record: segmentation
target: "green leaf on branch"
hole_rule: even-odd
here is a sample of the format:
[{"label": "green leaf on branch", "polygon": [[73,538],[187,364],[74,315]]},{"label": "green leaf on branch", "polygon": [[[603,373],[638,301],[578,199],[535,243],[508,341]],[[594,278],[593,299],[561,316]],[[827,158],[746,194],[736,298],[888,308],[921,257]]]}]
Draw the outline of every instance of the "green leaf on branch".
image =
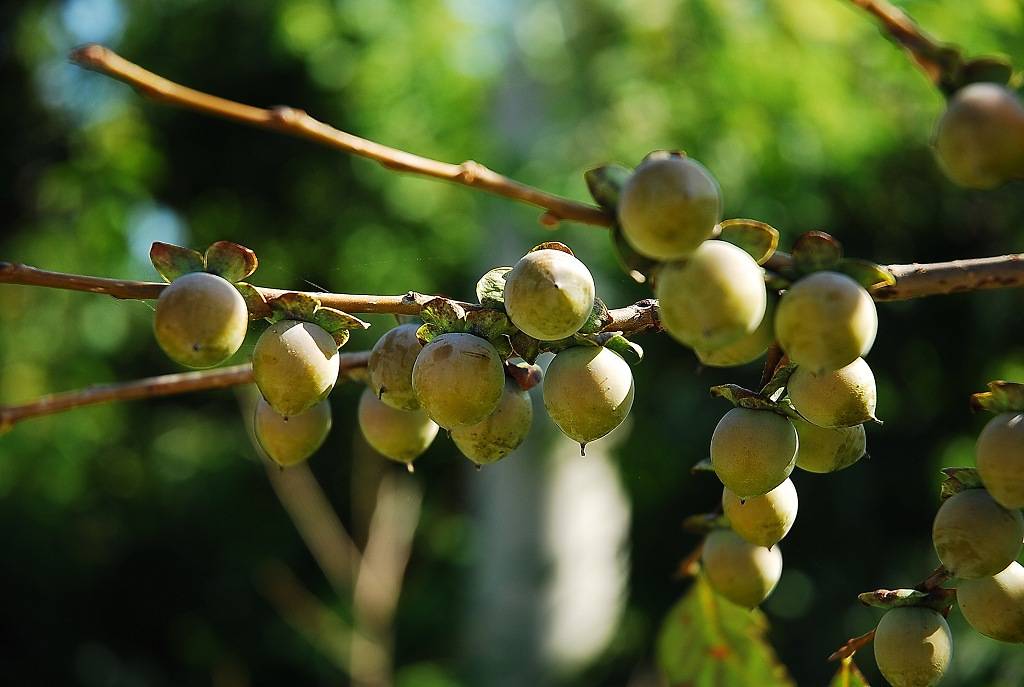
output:
[{"label": "green leaf on branch", "polygon": [[859,594],[858,598],[863,604],[883,609],[889,609],[901,607],[924,607],[942,611],[955,601],[955,590],[940,587],[927,592],[914,589],[901,589],[891,590],[881,589]]},{"label": "green leaf on branch", "polygon": [[870,687],[863,675],[853,660],[853,658],[848,656],[841,661],[839,669],[829,684],[829,687]]},{"label": "green leaf on branch", "polygon": [[601,207],[612,212],[616,211],[621,190],[632,173],[632,170],[624,166],[616,164],[606,164],[587,171],[584,175],[585,180],[592,197]]},{"label": "green leaf on branch", "polygon": [[568,254],[574,256],[573,251],[565,244],[558,242],[550,241],[552,242],[544,242],[533,247],[529,252],[535,252],[541,250],[557,250]]},{"label": "green leaf on branch", "polygon": [[161,242],[154,242],[151,247],[150,258],[155,269],[165,281],[171,282],[185,274],[205,271],[206,265],[202,254],[192,249]]},{"label": "green leaf on branch", "polygon": [[786,388],[789,379],[795,370],[797,366],[789,361],[787,357],[785,364],[781,364],[777,367],[768,383],[761,389],[760,394],[770,399],[778,400],[782,395],[778,393]]},{"label": "green leaf on branch", "polygon": [[590,314],[587,320],[578,332],[581,334],[592,334],[600,331],[611,322],[611,317],[608,309],[605,303],[599,298],[595,298],[594,304]]},{"label": "green leaf on branch", "polygon": [[234,283],[242,281],[254,273],[258,266],[258,260],[256,254],[250,249],[235,243],[227,241],[218,241],[208,247],[205,254],[205,261],[206,271],[218,275],[230,282]]},{"label": "green leaf on branch", "polygon": [[840,243],[830,235],[824,232],[812,231],[804,234],[797,239],[793,246],[792,253],[795,268],[798,273],[805,274],[817,271],[836,269],[842,257],[842,248]]},{"label": "green leaf on branch", "polygon": [[710,392],[712,396],[725,399],[735,406],[753,409],[776,410],[776,404],[759,393],[734,384],[725,384],[711,387]]},{"label": "green leaf on branch", "polygon": [[851,258],[844,258],[838,264],[835,269],[851,277],[867,290],[894,285],[896,281],[895,277],[884,267],[866,260]]},{"label": "green leaf on branch", "polygon": [[943,501],[956,494],[968,489],[983,488],[983,486],[978,469],[970,467],[948,467],[941,470],[944,477],[943,481],[940,487],[940,500]]},{"label": "green leaf on branch", "polygon": [[350,329],[367,329],[370,325],[356,317],[337,309],[321,306],[314,311],[313,322],[329,333],[335,340],[340,349],[350,338]]},{"label": "green leaf on branch", "polygon": [[504,298],[505,276],[513,269],[509,267],[498,267],[492,269],[482,276],[476,286],[476,293],[479,303],[486,308],[504,311]]},{"label": "green leaf on branch", "polygon": [[442,329],[434,324],[427,323],[420,326],[416,331],[416,335],[421,344],[425,345],[431,342],[432,340],[446,332]]},{"label": "green leaf on branch", "polygon": [[973,410],[983,410],[996,413],[1024,411],[1024,384],[1017,383],[1000,380],[995,380],[987,384],[989,391],[973,394],[970,399],[970,403]]},{"label": "green leaf on branch", "polygon": [[246,303],[247,308],[250,314],[250,319],[259,319],[267,316],[270,311],[266,299],[261,292],[251,285],[245,282],[236,282],[234,285],[242,296]]},{"label": "green leaf on branch", "polygon": [[465,312],[465,323],[467,332],[486,339],[492,342],[500,337],[509,335],[517,331],[505,314],[501,311],[486,309],[477,309]]},{"label": "green leaf on branch", "polygon": [[268,302],[271,312],[269,319],[272,324],[282,320],[296,320],[308,322],[314,322],[315,313],[320,304],[316,298],[308,294],[295,292],[290,292],[277,297]]},{"label": "green leaf on branch", "polygon": [[794,683],[767,640],[768,624],[765,614],[757,609],[751,611],[733,604],[716,595],[702,575],[698,575],[688,591],[667,615],[657,638],[657,663],[667,683],[674,686],[731,687],[738,685],[756,685],[760,687],[793,687]]},{"label": "green leaf on branch", "polygon": [[656,267],[658,262],[642,255],[633,249],[625,239],[620,228],[617,223],[611,229],[611,235],[613,243],[613,250],[620,265],[631,279],[636,283],[643,284],[648,280]]},{"label": "green leaf on branch", "polygon": [[760,265],[767,261],[778,247],[779,239],[779,232],[766,223],[750,219],[731,219],[721,221],[719,239],[730,243],[744,250]]},{"label": "green leaf on branch", "polygon": [[614,351],[620,355],[626,362],[632,366],[639,364],[643,358],[643,350],[640,345],[628,339],[620,333],[615,332],[602,344],[607,348]]},{"label": "green leaf on branch", "polygon": [[451,332],[463,332],[466,328],[466,311],[462,306],[448,299],[439,297],[431,299],[421,308],[420,317],[425,323],[434,325],[444,333]]}]

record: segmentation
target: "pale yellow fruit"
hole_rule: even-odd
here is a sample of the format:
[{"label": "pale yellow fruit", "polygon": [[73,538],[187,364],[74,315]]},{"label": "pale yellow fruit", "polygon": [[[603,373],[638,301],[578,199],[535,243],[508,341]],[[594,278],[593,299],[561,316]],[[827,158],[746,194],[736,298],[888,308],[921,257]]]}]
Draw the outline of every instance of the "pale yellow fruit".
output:
[{"label": "pale yellow fruit", "polygon": [[936,611],[922,607],[897,607],[887,611],[877,626],[874,642],[874,654],[880,671],[893,687],[932,687],[938,683],[949,666],[952,655],[952,637],[946,620]]},{"label": "pale yellow fruit", "polygon": [[869,351],[877,334],[877,314],[875,305],[867,291],[851,278],[838,272],[823,271],[811,274],[796,282],[782,295],[775,317],[775,332],[780,345],[792,362],[815,372],[835,370],[846,366]]},{"label": "pale yellow fruit", "polygon": [[714,430],[710,450],[712,466],[722,483],[739,497],[744,498],[765,494],[781,484],[791,473],[794,467],[798,448],[798,436],[793,424],[789,419],[771,411],[734,408],[724,415]]},{"label": "pale yellow fruit", "polygon": [[264,399],[260,398],[257,403],[254,422],[254,431],[260,445],[270,458],[280,466],[287,467],[304,461],[316,452],[323,443],[331,428],[332,420],[329,400],[324,400],[302,413],[292,416],[280,416]]},{"label": "pale yellow fruit", "polygon": [[1003,506],[1009,508],[1024,508],[1024,412],[1005,412],[993,417],[985,426],[978,438],[976,446],[976,463],[982,482],[993,498]]},{"label": "pale yellow fruit", "polygon": [[1024,537],[1024,520],[1019,510],[1009,510],[1001,506],[983,489],[967,489],[948,498],[939,509],[933,523],[933,541],[936,552],[943,566],[957,577],[965,579],[973,579],[991,576],[1001,571],[1018,556]]},{"label": "pale yellow fruit", "polygon": [[695,349],[695,353],[702,365],[713,367],[730,367],[742,365],[752,362],[764,355],[775,339],[774,328],[774,315],[777,302],[777,297],[769,292],[766,304],[765,313],[756,329],[751,333],[728,345],[711,350]]},{"label": "pale yellow fruit", "polygon": [[681,259],[693,252],[703,241],[711,237],[715,226],[721,218],[721,199],[718,184],[712,176],[700,163],[685,157],[669,156],[648,160],[637,167],[622,189],[617,210],[623,237],[637,252],[654,259],[664,261]]},{"label": "pale yellow fruit", "polygon": [[862,424],[851,427],[825,428],[797,419],[793,421],[799,437],[799,445],[796,462],[796,466],[806,471],[814,473],[829,473],[839,471],[856,463],[866,453],[866,434]]},{"label": "pale yellow fruit", "polygon": [[1015,561],[994,576],[962,581],[957,585],[957,602],[962,613],[970,625],[978,632],[991,638],[1005,642],[1020,643],[1024,642],[1024,567]]},{"label": "pale yellow fruit", "polygon": [[630,367],[619,355],[604,347],[580,346],[563,350],[556,355],[547,369],[543,383],[543,398],[548,414],[562,432],[582,445],[606,435],[624,420],[632,405],[634,394],[633,376]]},{"label": "pale yellow fruit", "polygon": [[363,435],[369,445],[379,453],[390,459],[410,465],[416,458],[426,451],[438,433],[438,425],[431,420],[423,410],[404,411],[396,409],[381,402],[371,389],[367,388],[361,395],[358,408],[358,422]]},{"label": "pale yellow fruit", "polygon": [[659,302],[659,318],[666,331],[679,342],[696,349],[711,351],[734,343],[753,333],[761,323],[765,314],[767,297],[762,270],[748,253],[725,241],[712,240],[703,242],[685,261],[668,263],[658,272],[655,292]]},{"label": "pale yellow fruit", "polygon": [[734,531],[751,544],[764,547],[771,547],[783,539],[794,524],[798,509],[798,497],[795,487],[790,479],[786,479],[777,487],[763,495],[742,499],[727,488],[723,489],[722,504],[724,513]]},{"label": "pale yellow fruit", "polygon": [[872,370],[861,357],[847,365],[834,371],[818,373],[803,367],[797,367],[787,382],[787,391],[796,410],[807,420],[820,427],[852,427],[875,419],[877,396],[875,380]]},{"label": "pale yellow fruit", "polygon": [[506,380],[504,392],[496,409],[486,418],[479,423],[454,428],[451,432],[451,437],[458,448],[465,456],[478,465],[493,463],[514,451],[525,439],[531,427],[533,415],[533,409],[529,394],[522,390],[513,380]]},{"label": "pale yellow fruit", "polygon": [[422,346],[416,335],[418,324],[404,324],[389,330],[376,342],[370,353],[368,364],[368,371],[370,378],[370,386],[384,403],[400,410],[414,410],[420,407],[412,385],[412,370]]},{"label": "pale yellow fruit", "polygon": [[995,83],[973,83],[959,90],[951,99],[938,125],[935,138],[935,149],[942,169],[954,183],[968,188],[987,189],[996,187],[1011,179],[1024,177],[1024,106],[1019,97],[1006,87]]},{"label": "pale yellow fruit", "polygon": [[254,378],[265,399],[281,415],[297,415],[310,408],[328,396],[337,380],[340,363],[337,344],[333,337],[318,325],[294,320],[282,320],[268,327],[257,341],[252,357]]},{"label": "pale yellow fruit", "polygon": [[772,592],[780,579],[783,565],[782,556],[778,546],[768,548],[751,544],[731,530],[719,529],[708,534],[704,542],[702,552],[702,566],[710,585],[716,592],[735,604],[747,608],[753,608],[761,604]]},{"label": "pale yellow fruit", "polygon": [[483,421],[497,406],[503,393],[505,377],[501,359],[494,347],[485,339],[465,333],[449,333],[439,336],[422,348],[413,367],[412,382],[416,396],[428,416],[441,426],[450,429]]},{"label": "pale yellow fruit", "polygon": [[244,340],[248,324],[248,312],[244,299],[233,285],[219,276],[203,272],[184,274],[163,290],[157,302],[154,323],[155,336],[162,349],[175,362],[193,368],[209,368],[222,362],[238,351]]},{"label": "pale yellow fruit", "polygon": [[595,286],[591,273],[581,261],[566,252],[552,249],[540,249],[523,256],[505,277],[504,302],[507,314],[514,325],[528,336],[545,341],[554,341],[572,336],[584,325],[593,309],[595,298]]}]

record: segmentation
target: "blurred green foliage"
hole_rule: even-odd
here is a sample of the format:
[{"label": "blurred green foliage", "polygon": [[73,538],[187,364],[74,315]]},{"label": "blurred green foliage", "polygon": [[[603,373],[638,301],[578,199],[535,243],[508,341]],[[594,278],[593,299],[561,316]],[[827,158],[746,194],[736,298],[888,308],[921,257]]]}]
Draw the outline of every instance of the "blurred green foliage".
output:
[{"label": "blurred green foliage", "polygon": [[[685,149],[718,176],[729,216],[753,216],[782,230],[784,248],[802,231],[823,228],[842,240],[848,254],[888,264],[1024,251],[1024,200],[1019,183],[986,194],[954,188],[935,168],[927,144],[942,98],[868,19],[842,0],[219,0],[23,0],[0,8],[0,67],[7,136],[0,150],[0,257],[57,270],[129,278],[155,278],[145,254],[154,239],[197,247],[225,238],[252,247],[262,260],[252,283],[359,293],[427,292],[469,298],[477,276],[553,236],[569,245],[595,272],[601,296],[614,307],[649,296],[617,269],[604,232],[573,225],[552,234],[536,224],[537,211],[450,185],[409,177],[302,142],[154,105],[120,85],[66,63],[74,44],[100,40],[148,68],[195,87],[253,104],[287,103],[368,138],[444,160],[476,159],[525,182],[583,200],[583,170],[610,160],[632,165],[654,148]],[[247,437],[231,391],[93,408],[25,422],[0,440],[0,520],[6,524],[0,563],[0,667],[6,684],[158,685],[339,684],[338,670],[289,627],[260,593],[253,574],[268,559],[285,561],[311,590],[347,617],[274,497]],[[685,587],[672,573],[696,541],[677,527],[685,515],[710,509],[720,496],[714,479],[687,472],[706,452],[711,431],[727,405],[707,398],[709,385],[754,382],[760,370],[698,370],[695,357],[664,337],[647,337],[629,436],[612,447],[614,462],[631,508],[626,608],[607,647],[594,659],[562,669],[546,663],[531,625],[509,626],[499,642],[473,641],[475,610],[490,591],[479,583],[510,522],[481,516],[483,481],[442,437],[423,459],[415,477],[425,488],[424,510],[397,618],[396,657],[399,685],[647,685],[653,682],[654,636]],[[787,569],[766,609],[776,652],[799,685],[824,684],[835,670],[823,659],[846,638],[870,630],[878,614],[855,603],[861,590],[915,584],[935,565],[929,537],[941,466],[972,464],[973,439],[986,418],[969,414],[966,397],[994,378],[1024,380],[1024,332],[1020,292],[994,292],[880,305],[880,336],[869,359],[879,380],[881,427],[868,430],[871,458],[836,476],[796,475],[801,517],[783,546]],[[18,403],[51,391],[175,370],[152,340],[150,305],[76,293],[0,286],[0,403]],[[1002,52],[1024,66],[1024,7],[1014,0],[913,0],[903,4],[932,34],[976,53]],[[358,542],[366,537],[365,447],[353,432],[356,390],[348,385],[334,394],[335,429],[312,466]],[[1024,678],[1021,652],[978,637],[953,613],[956,650],[948,685],[1020,685]],[[518,606],[535,608],[547,575],[543,552],[528,555]],[[354,335],[349,350],[367,348],[391,320],[374,316],[374,329]],[[489,484],[514,489],[513,469],[498,465]],[[534,502],[523,501],[520,527],[541,527]],[[543,480],[547,451],[518,459]],[[878,680],[870,650],[857,657],[870,682]],[[542,420],[544,447],[565,447]]]}]

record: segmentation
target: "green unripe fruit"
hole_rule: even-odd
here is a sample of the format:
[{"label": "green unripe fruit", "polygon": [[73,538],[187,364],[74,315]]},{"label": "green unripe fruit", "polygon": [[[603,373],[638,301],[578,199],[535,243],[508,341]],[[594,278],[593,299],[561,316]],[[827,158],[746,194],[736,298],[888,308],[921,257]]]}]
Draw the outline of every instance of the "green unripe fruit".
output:
[{"label": "green unripe fruit", "polygon": [[358,409],[358,422],[363,435],[369,445],[379,453],[390,459],[409,465],[428,448],[438,433],[438,425],[431,420],[423,410],[406,411],[398,410],[381,402],[370,388],[366,388],[360,398]]},{"label": "green unripe fruit", "polygon": [[637,252],[656,260],[665,261],[683,259],[692,252],[705,240],[711,237],[715,226],[721,219],[721,200],[719,186],[712,176],[699,162],[679,155],[648,159],[637,167],[622,189],[617,210],[623,237]]},{"label": "green unripe fruit", "polygon": [[952,637],[947,622],[941,614],[931,609],[922,607],[897,607],[887,611],[878,624],[874,639],[874,653],[880,672],[893,687],[932,687],[938,683],[949,666],[952,655]]},{"label": "green unripe fruit", "polygon": [[504,300],[506,311],[513,324],[527,335],[543,341],[553,341],[566,338],[576,333],[588,320],[595,301],[595,287],[592,275],[584,264],[572,255],[559,250],[541,249],[532,252],[523,257],[505,277]]},{"label": "green unripe fruit", "polygon": [[734,408],[724,415],[716,427],[712,436],[710,452],[712,465],[721,482],[731,491],[742,499],[765,494],[780,485],[791,473],[794,468],[798,446],[798,436],[793,424],[789,419],[771,411]]},{"label": "green unripe fruit", "polygon": [[933,541],[936,552],[943,566],[955,576],[964,579],[974,579],[995,575],[1017,558],[1024,538],[1024,520],[1019,510],[1009,510],[1001,506],[983,489],[967,489],[948,498],[939,509],[933,523]]},{"label": "green unripe fruit", "polygon": [[973,628],[980,633],[994,639],[1005,642],[1019,643],[1024,642],[1024,567],[1015,561],[995,576],[971,580],[962,580],[957,587],[957,602],[964,617]]},{"label": "green unripe fruit", "polygon": [[417,399],[430,418],[443,427],[450,429],[483,421],[497,406],[503,393],[505,377],[501,359],[494,347],[485,339],[465,333],[449,333],[439,336],[422,348],[413,367],[412,382]]},{"label": "green unripe fruit", "polygon": [[834,371],[816,373],[804,367],[797,367],[787,382],[789,397],[797,411],[807,420],[821,428],[852,427],[875,419],[877,395],[874,375],[869,366],[861,357],[847,365]]},{"label": "green unripe fruit", "polygon": [[795,487],[790,479],[786,479],[779,486],[763,495],[742,499],[727,488],[723,489],[722,504],[724,513],[734,531],[749,543],[764,547],[771,547],[783,539],[794,524],[798,509],[798,497]]},{"label": "green unripe fruit", "polygon": [[780,346],[794,363],[815,372],[836,370],[849,364],[869,351],[877,334],[877,314],[875,305],[867,291],[851,278],[841,273],[823,271],[813,273],[796,282],[782,295],[775,317],[775,330]]},{"label": "green unripe fruit", "polygon": [[978,438],[976,446],[976,462],[981,480],[992,497],[1006,508],[1024,508],[1024,412],[1006,412],[993,417],[985,426]]},{"label": "green unripe fruit", "polygon": [[325,399],[302,413],[292,416],[281,416],[261,397],[257,403],[254,422],[254,432],[261,447],[274,462],[283,467],[287,467],[304,461],[316,452],[323,443],[331,429],[332,419],[329,401]]},{"label": "green unripe fruit", "polygon": [[704,542],[702,552],[702,565],[710,585],[716,592],[735,604],[747,608],[753,608],[761,604],[772,592],[780,579],[783,565],[781,553],[777,545],[768,548],[751,544],[731,530],[719,529],[709,533]]},{"label": "green unripe fruit", "polygon": [[416,335],[418,324],[404,324],[389,330],[376,342],[370,353],[368,364],[368,371],[370,378],[370,386],[383,402],[398,410],[416,410],[421,406],[412,387],[412,369],[423,346]]},{"label": "green unripe fruit", "polygon": [[829,473],[839,471],[856,463],[866,453],[866,434],[862,424],[851,427],[825,428],[794,418],[793,422],[799,437],[796,466],[806,471],[814,473]]},{"label": "green unripe fruit", "polygon": [[1004,86],[993,83],[973,83],[959,90],[952,98],[938,124],[934,143],[940,165],[950,180],[963,187],[982,189],[994,188],[1011,179],[1024,177],[1024,105],[1014,93]]},{"label": "green unripe fruit", "polygon": [[279,414],[288,416],[297,415],[310,408],[328,396],[337,380],[340,363],[337,342],[323,328],[311,323],[293,320],[282,320],[268,327],[257,341],[252,357],[254,378],[265,399]]},{"label": "green unripe fruit", "polygon": [[658,272],[655,292],[660,304],[659,317],[664,328],[673,338],[692,348],[711,351],[734,343],[755,331],[764,317],[767,297],[762,268],[744,251],[728,242],[714,240],[703,242],[686,261],[668,263]]},{"label": "green unripe fruit", "polygon": [[533,409],[529,394],[511,380],[506,380],[504,392],[498,406],[489,416],[479,423],[454,428],[451,432],[451,437],[458,448],[465,456],[478,465],[489,464],[497,461],[514,451],[525,440],[532,423]]},{"label": "green unripe fruit", "polygon": [[248,311],[243,297],[231,283],[216,275],[203,272],[195,272],[181,276],[163,290],[157,302],[154,323],[155,336],[162,349],[175,362],[193,368],[208,368],[221,363],[239,350],[244,340],[248,324]]},{"label": "green unripe fruit", "polygon": [[722,347],[711,350],[705,350],[695,349],[695,353],[702,365],[713,367],[730,367],[742,365],[752,362],[764,355],[775,339],[774,328],[774,316],[777,300],[773,294],[768,294],[765,312],[761,322],[753,332],[742,337],[735,342]]},{"label": "green unripe fruit", "polygon": [[547,369],[543,383],[543,398],[548,414],[562,432],[582,446],[611,432],[625,419],[632,405],[634,394],[633,376],[630,367],[619,355],[604,347],[580,346],[563,350],[554,357]]}]

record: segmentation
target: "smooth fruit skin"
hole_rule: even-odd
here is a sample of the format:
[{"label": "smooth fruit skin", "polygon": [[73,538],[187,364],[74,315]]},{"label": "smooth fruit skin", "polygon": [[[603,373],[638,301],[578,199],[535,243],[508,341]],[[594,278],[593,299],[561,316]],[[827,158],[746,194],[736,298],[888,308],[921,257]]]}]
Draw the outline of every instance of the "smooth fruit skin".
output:
[{"label": "smooth fruit skin", "polygon": [[506,311],[513,324],[527,335],[543,341],[554,341],[572,336],[585,324],[593,308],[595,300],[595,285],[591,273],[581,261],[566,252],[552,249],[540,249],[523,256],[505,277],[504,300]]},{"label": "smooth fruit skin", "polygon": [[1024,642],[1024,567],[1015,561],[995,576],[971,580],[963,580],[957,586],[957,603],[966,620],[978,632],[991,638],[1005,642],[1020,643]]},{"label": "smooth fruit skin", "polygon": [[369,445],[379,453],[390,459],[409,465],[428,448],[438,433],[439,426],[431,420],[423,410],[406,411],[398,410],[381,402],[370,388],[366,388],[360,398],[358,409],[358,422],[363,435]]},{"label": "smooth fruit skin", "polygon": [[624,238],[636,251],[648,257],[661,261],[678,260],[689,255],[705,240],[711,237],[715,226],[721,220],[721,198],[718,184],[711,174],[699,163],[692,159],[679,156],[666,156],[647,160],[637,167],[624,186],[618,203],[618,217]]},{"label": "smooth fruit skin", "polygon": [[719,529],[710,533],[705,539],[702,552],[702,564],[709,583],[716,592],[735,604],[747,608],[753,608],[761,604],[772,592],[780,579],[783,565],[781,553],[777,545],[768,548],[751,544],[731,530]]},{"label": "smooth fruit skin", "polygon": [[993,83],[973,83],[959,90],[950,101],[937,127],[934,144],[940,166],[951,181],[963,187],[979,189],[994,188],[1011,179],[1024,177],[1024,106],[1018,96],[1004,86]]},{"label": "smooth fruit skin", "polygon": [[221,363],[239,350],[244,340],[248,325],[248,313],[245,301],[233,285],[221,277],[202,271],[181,276],[163,290],[157,302],[154,323],[154,332],[159,345],[172,360],[186,366],[199,369],[211,367]]},{"label": "smooth fruit skin", "polygon": [[476,424],[454,428],[451,432],[451,438],[462,453],[473,462],[479,465],[489,464],[497,461],[514,451],[525,439],[531,427],[533,415],[533,408],[529,394],[521,389],[514,381],[507,379],[502,397],[497,407],[487,418]]},{"label": "smooth fruit skin", "polygon": [[786,479],[776,488],[763,495],[742,499],[726,487],[723,491],[722,502],[723,510],[733,530],[749,543],[764,547],[771,547],[783,539],[794,524],[798,509],[798,497],[795,487],[790,479]]},{"label": "smooth fruit skin", "polygon": [[340,363],[337,343],[325,330],[315,324],[293,320],[282,320],[268,327],[257,341],[252,357],[255,381],[267,402],[281,415],[298,415],[327,397],[337,380]]},{"label": "smooth fruit skin", "polygon": [[986,425],[978,437],[976,448],[976,464],[982,481],[992,497],[1006,508],[1024,508],[1024,412],[1006,412],[993,417]]},{"label": "smooth fruit skin", "polygon": [[666,331],[678,341],[692,348],[711,351],[734,343],[755,331],[764,319],[767,299],[763,271],[745,251],[725,241],[712,240],[703,242],[685,261],[668,263],[658,272],[655,292],[658,299],[660,320]]},{"label": "smooth fruit skin", "polygon": [[866,434],[862,424],[851,427],[825,428],[795,418],[793,422],[799,437],[796,466],[808,472],[817,473],[829,473],[838,471],[857,463],[866,453]]},{"label": "smooth fruit skin", "polygon": [[746,364],[754,361],[764,355],[775,339],[774,328],[774,315],[778,298],[770,292],[767,298],[765,312],[758,327],[751,333],[728,345],[711,350],[693,349],[702,365],[710,367],[732,367]]},{"label": "smooth fruit skin", "polygon": [[329,401],[325,399],[311,408],[297,415],[291,416],[281,416],[261,397],[257,403],[254,422],[254,431],[260,445],[271,459],[283,468],[303,462],[316,452],[323,443],[331,429],[332,419]]},{"label": "smooth fruit skin", "polygon": [[422,348],[413,367],[412,384],[418,400],[430,418],[439,425],[448,429],[480,422],[493,412],[501,399],[505,378],[502,362],[496,350],[488,341],[473,335],[462,333],[448,333],[439,336]]},{"label": "smooth fruit skin", "polygon": [[952,637],[946,620],[937,611],[922,607],[897,607],[887,611],[878,624],[874,639],[874,653],[880,672],[893,687],[932,687],[938,683],[949,666],[952,655]]},{"label": "smooth fruit skin", "polygon": [[877,393],[874,375],[869,366],[861,357],[837,370],[817,374],[805,367],[797,367],[787,382],[789,397],[797,411],[807,420],[820,427],[852,427],[874,419],[877,403]]},{"label": "smooth fruit skin", "polygon": [[796,282],[782,295],[775,317],[775,331],[780,345],[792,362],[815,372],[836,370],[849,364],[869,351],[877,334],[877,311],[870,295],[855,281],[846,275],[828,270],[811,274]]},{"label": "smooth fruit skin", "polygon": [[634,394],[633,376],[629,366],[617,353],[602,347],[580,346],[563,350],[556,355],[547,368],[543,383],[543,398],[548,414],[563,433],[582,445],[604,436],[613,430],[625,419],[632,405]]},{"label": "smooth fruit skin", "polygon": [[734,408],[724,415],[714,430],[710,449],[712,465],[722,483],[739,497],[746,498],[765,494],[775,488],[788,478],[794,467],[798,448],[798,436],[795,428],[789,419],[771,411]]},{"label": "smooth fruit skin", "polygon": [[943,566],[957,577],[964,579],[975,579],[994,575],[1002,570],[1018,556],[1024,536],[1024,520],[1019,510],[1009,510],[1001,506],[983,489],[967,489],[947,499],[938,510],[933,525],[933,541],[936,552]]},{"label": "smooth fruit skin", "polygon": [[370,378],[370,386],[382,401],[391,407],[401,410],[415,410],[421,407],[412,386],[412,370],[422,345],[416,335],[418,324],[404,324],[390,330],[380,337],[371,350],[368,363],[368,371]]}]

